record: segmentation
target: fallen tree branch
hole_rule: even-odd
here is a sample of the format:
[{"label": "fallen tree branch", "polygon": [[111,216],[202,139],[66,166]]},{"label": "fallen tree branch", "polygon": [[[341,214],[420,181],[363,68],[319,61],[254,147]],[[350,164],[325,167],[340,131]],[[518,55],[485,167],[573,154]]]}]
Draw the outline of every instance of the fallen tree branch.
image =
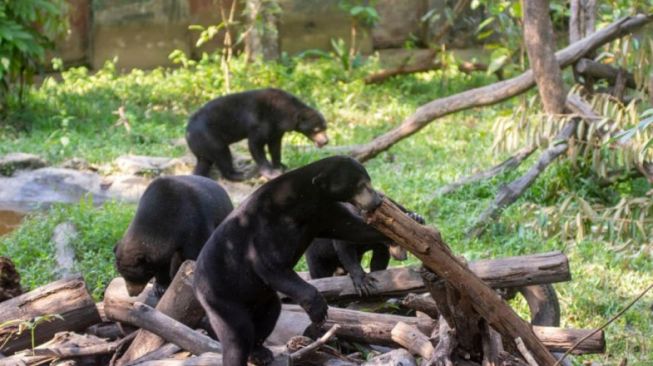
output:
[{"label": "fallen tree branch", "polygon": [[[590,60],[591,59],[582,58],[576,64],[574,68],[577,73],[585,77],[589,77],[597,79],[606,79],[610,85],[616,85],[617,77],[620,71],[615,67]],[[633,89],[638,88],[633,75],[629,72],[625,72],[624,76],[625,78],[626,86]]]},{"label": "fallen tree branch", "polygon": [[530,366],[538,366],[538,364],[526,346],[521,338],[515,338],[515,343],[519,351],[524,358],[528,364]]},{"label": "fallen tree branch", "polygon": [[535,146],[527,146],[517,151],[515,154],[499,164],[489,169],[477,173],[473,175],[462,178],[454,182],[440,188],[434,193],[433,197],[445,195],[453,192],[466,185],[491,178],[508,171],[515,169],[538,148]]},{"label": "fallen tree branch", "polygon": [[[492,259],[481,260],[470,262],[469,266],[472,271],[494,288],[520,287],[538,284],[546,284],[571,280],[568,259],[563,253],[557,251],[547,253]],[[402,267],[400,268],[392,268],[382,271],[371,272],[369,276],[377,281],[376,289],[372,296],[393,296],[402,295],[412,292],[427,292],[418,270],[411,267]],[[348,276],[337,276],[307,281],[312,285],[328,300],[348,300],[360,298]]]},{"label": "fallen tree branch", "polygon": [[196,331],[164,314],[145,304],[137,302],[132,306],[124,302],[107,302],[105,306],[105,310],[108,317],[113,320],[132,324],[156,334],[169,342],[175,343],[183,349],[197,355],[207,352],[223,353],[221,344],[207,336]]},{"label": "fallen tree branch", "polygon": [[340,324],[334,324],[324,335],[314,342],[299,350],[294,352],[290,356],[291,360],[295,362],[300,361],[304,357],[323,345],[333,337],[338,329],[340,328]]},{"label": "fallen tree branch", "polygon": [[578,120],[575,118],[565,124],[563,128],[556,136],[550,147],[543,152],[538,160],[524,175],[505,186],[499,189],[495,199],[485,211],[484,210],[466,234],[470,237],[477,237],[483,234],[487,225],[490,221],[495,220],[505,208],[515,202],[534,182],[537,178],[554,160],[567,151],[569,138],[573,136],[577,128]]},{"label": "fallen tree branch", "polygon": [[409,218],[404,214],[392,203],[384,196],[380,206],[370,213],[366,213],[367,222],[373,227],[418,257],[429,270],[435,273],[469,300],[475,311],[482,317],[495,329],[504,336],[513,339],[521,337],[542,366],[553,365],[556,360],[537,337],[529,324],[519,317],[507,303],[497,296],[496,292],[488,286],[464,265],[444,242],[437,230],[417,224],[408,222]]},{"label": "fallen tree branch", "polygon": [[[432,101],[418,108],[415,113],[405,119],[399,126],[367,143],[348,147],[349,155],[362,162],[369,160],[392,146],[399,141],[419,131],[432,121],[449,114],[471,108],[495,104],[522,93],[534,86],[534,79],[532,70],[528,70],[519,76],[493,84]],[[565,67],[575,62],[589,52],[609,42],[643,26],[653,20],[653,16],[640,14],[632,17],[625,17],[565,48],[557,52],[556,56],[561,68]]]}]

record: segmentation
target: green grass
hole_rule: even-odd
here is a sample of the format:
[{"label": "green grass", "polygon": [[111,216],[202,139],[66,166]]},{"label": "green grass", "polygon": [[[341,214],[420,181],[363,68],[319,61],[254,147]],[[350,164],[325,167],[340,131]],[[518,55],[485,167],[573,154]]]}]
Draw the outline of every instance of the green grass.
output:
[{"label": "green grass", "polygon": [[[460,190],[445,197],[433,198],[433,191],[459,177],[499,162],[503,156],[495,156],[491,150],[493,121],[503,112],[512,109],[514,100],[500,105],[463,112],[440,119],[366,164],[375,187],[423,215],[431,225],[438,227],[454,251],[470,259],[489,258],[561,250],[569,256],[573,275],[572,282],[555,285],[559,292],[564,326],[586,328],[599,326],[653,280],[650,244],[634,242],[621,251],[606,242],[586,240],[573,241],[541,237],[526,225],[522,206],[525,202],[552,205],[567,193],[594,194],[576,183],[578,173],[565,164],[558,164],[547,171],[521,200],[505,211],[500,221],[490,226],[487,234],[478,240],[466,239],[465,231],[503,185],[526,168]],[[62,81],[46,80],[43,85],[28,92],[26,108],[13,114],[9,122],[22,128],[0,127],[0,154],[12,151],[24,151],[39,154],[56,163],[74,157],[84,158],[93,163],[107,163],[124,154],[179,156],[185,151],[171,142],[182,137],[188,115],[207,100],[221,94],[224,88],[219,64],[208,59],[191,68],[159,69],[148,72],[136,71],[120,76],[110,64],[93,76],[81,68],[65,72]],[[471,76],[437,71],[392,79],[384,84],[367,86],[360,81],[367,68],[347,74],[333,61],[298,62],[294,67],[272,64],[245,65],[237,59],[233,66],[233,91],[269,86],[284,88],[320,109],[328,120],[331,145],[346,145],[365,142],[394,126],[424,102],[495,81],[493,77],[479,74]],[[0,253],[15,259],[27,288],[34,288],[51,280],[54,267],[50,237],[56,224],[69,220],[77,226],[81,236],[75,247],[78,265],[95,297],[100,298],[104,287],[115,274],[112,249],[134,214],[134,205],[110,203],[98,208],[85,201],[77,205],[55,207],[47,211],[30,215],[20,229],[0,239]],[[587,358],[613,364],[628,356],[631,365],[653,360],[653,316],[650,307],[653,298],[650,294],[607,330],[608,353]],[[328,151],[313,149],[305,137],[289,133],[285,138],[283,161],[291,168],[328,155]],[[115,124],[118,116],[112,113],[123,105],[130,121],[131,132]],[[302,261],[297,269],[306,269]]]}]

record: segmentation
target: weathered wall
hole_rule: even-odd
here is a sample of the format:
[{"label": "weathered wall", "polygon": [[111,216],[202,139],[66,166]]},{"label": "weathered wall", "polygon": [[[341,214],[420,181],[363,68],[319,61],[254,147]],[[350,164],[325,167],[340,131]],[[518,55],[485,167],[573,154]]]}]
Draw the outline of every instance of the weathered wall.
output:
[{"label": "weathered wall", "polygon": [[[67,38],[58,42],[56,55],[62,58],[68,65],[85,63],[94,68],[101,67],[105,61],[117,58],[119,68],[148,68],[171,65],[168,55],[175,49],[179,49],[194,57],[199,57],[203,51],[209,51],[221,46],[222,37],[217,37],[210,43],[199,49],[194,46],[199,33],[188,29],[191,24],[214,25],[221,22],[220,9],[221,0],[69,0],[71,31]],[[331,50],[331,39],[341,38],[346,41],[350,41],[351,21],[348,15],[338,7],[339,0],[278,0],[281,10],[278,27],[280,51],[295,54],[308,49]],[[403,47],[408,39],[429,35],[420,18],[432,7],[443,7],[444,0],[379,0],[376,7],[381,19],[379,24],[372,29],[359,31],[358,46],[361,52],[368,53],[375,49]],[[224,0],[227,14],[232,2],[236,0]],[[236,14],[241,15],[242,9],[238,7]]]}]

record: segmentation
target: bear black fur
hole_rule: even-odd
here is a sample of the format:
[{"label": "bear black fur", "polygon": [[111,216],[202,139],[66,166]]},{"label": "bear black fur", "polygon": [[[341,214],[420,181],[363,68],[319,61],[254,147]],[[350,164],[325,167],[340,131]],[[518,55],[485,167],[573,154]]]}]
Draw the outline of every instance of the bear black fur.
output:
[{"label": "bear black fur", "polygon": [[227,192],[213,180],[197,176],[170,176],[157,178],[150,183],[139,202],[136,214],[123,237],[116,245],[114,249],[117,270],[126,280],[128,290],[132,296],[138,294],[153,276],[156,280],[157,288],[159,292],[167,288],[182,262],[187,259],[196,259],[202,247],[214,229],[234,209]]},{"label": "bear black fur", "polygon": [[[360,263],[363,256],[367,251],[372,251],[372,257],[370,263],[370,272],[385,270],[388,266],[391,256],[397,260],[405,260],[407,256],[406,250],[393,243],[372,242],[368,243],[353,243],[336,239],[316,238],[307,249],[305,255],[310,274],[312,279],[331,277],[339,269],[344,269],[349,275],[358,294],[367,296],[372,294],[376,287],[375,278],[367,276]],[[393,201],[397,206],[418,223],[424,224],[424,219],[418,214],[407,210],[402,206]],[[346,204],[352,214],[359,215],[359,211],[352,205]]]},{"label": "bear black fur", "polygon": [[351,213],[342,202],[351,202],[361,209],[372,209],[380,204],[381,198],[371,187],[370,178],[363,166],[351,158],[337,156],[320,160],[282,175],[264,184],[226,218],[210,237],[197,259],[194,281],[194,290],[223,346],[223,365],[228,366],[244,366],[248,360],[258,363],[269,361],[272,355],[262,344],[274,328],[280,312],[281,305],[277,292],[285,294],[304,308],[312,322],[319,324],[326,319],[328,305],[317,289],[301,279],[293,269],[314,237],[334,238],[356,242],[381,242],[390,240],[362,220],[360,216]]},{"label": "bear black fur", "polygon": [[[300,132],[315,142],[319,148],[329,142],[326,133],[326,123],[322,115],[316,110],[308,106],[291,94],[278,89],[269,88],[226,95],[212,100],[206,104],[191,116],[187,127],[186,138],[189,148],[198,159],[193,174],[209,177],[210,166],[215,163],[225,180],[240,181],[244,179],[244,174],[235,170],[229,145],[247,137],[250,152],[261,174],[269,178],[277,177],[284,168],[281,162],[281,142],[284,133],[290,131]],[[265,151],[266,144],[272,161],[268,161]]]}]

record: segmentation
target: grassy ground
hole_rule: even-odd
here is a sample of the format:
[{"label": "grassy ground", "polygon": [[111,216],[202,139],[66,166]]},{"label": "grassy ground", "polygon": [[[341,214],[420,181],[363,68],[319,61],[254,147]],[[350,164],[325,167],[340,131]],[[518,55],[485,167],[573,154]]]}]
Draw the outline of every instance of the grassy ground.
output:
[{"label": "grassy ground", "polygon": [[[423,214],[431,225],[438,227],[454,250],[470,259],[488,258],[558,250],[564,251],[570,258],[573,281],[556,285],[561,303],[563,325],[573,327],[598,327],[653,280],[650,245],[634,241],[621,247],[598,240],[563,240],[562,234],[544,238],[530,228],[532,223],[524,216],[524,204],[555,205],[569,193],[590,194],[576,183],[576,174],[569,165],[562,163],[550,169],[480,240],[465,239],[465,231],[493,197],[499,186],[520,174],[516,171],[463,189],[446,197],[432,197],[436,188],[461,176],[489,166],[502,159],[491,152],[493,120],[511,110],[515,101],[509,101],[501,105],[459,113],[439,120],[366,164],[375,186],[409,207]],[[63,73],[63,81],[46,80],[41,86],[28,91],[26,107],[11,116],[10,125],[19,127],[0,127],[0,155],[14,150],[37,153],[54,163],[76,156],[94,163],[108,162],[123,154],[181,156],[185,151],[171,142],[182,137],[188,114],[208,100],[222,93],[224,85],[218,64],[207,59],[194,67],[172,70],[136,71],[120,76],[110,64],[92,76],[82,68]],[[396,124],[426,101],[492,82],[495,78],[481,74],[469,76],[450,72],[433,72],[396,78],[378,86],[366,86],[360,80],[366,68],[347,74],[335,61],[324,60],[281,65],[246,65],[237,61],[233,65],[232,91],[275,85],[290,91],[321,110],[327,118],[332,145],[345,145],[365,142]],[[53,264],[50,238],[55,225],[68,219],[76,224],[82,235],[75,248],[79,267],[95,296],[99,298],[108,280],[114,276],[112,247],[125,229],[134,213],[134,205],[110,203],[98,208],[85,200],[77,205],[56,207],[47,212],[32,214],[17,231],[0,239],[0,253],[15,259],[27,288],[33,288],[52,280]],[[646,365],[653,359],[653,318],[650,295],[607,329],[608,353],[591,359],[614,365],[627,356],[631,364]],[[285,138],[284,163],[293,168],[327,155],[327,151],[313,149],[303,136],[290,134]],[[115,124],[118,117],[114,112],[124,105],[132,131]]]}]

